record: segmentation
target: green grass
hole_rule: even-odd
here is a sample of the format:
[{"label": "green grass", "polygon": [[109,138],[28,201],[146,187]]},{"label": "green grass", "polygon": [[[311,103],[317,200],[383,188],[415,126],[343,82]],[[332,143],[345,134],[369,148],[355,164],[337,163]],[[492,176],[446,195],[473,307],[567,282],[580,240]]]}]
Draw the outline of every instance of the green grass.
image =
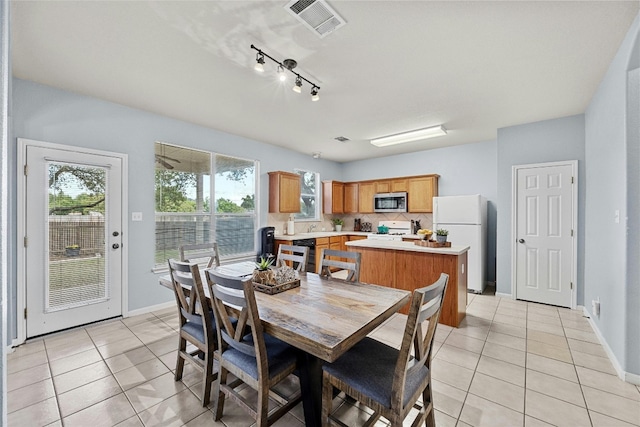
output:
[{"label": "green grass", "polygon": [[49,287],[52,291],[77,287],[97,284],[105,282],[105,257],[93,257],[89,258],[75,257],[73,258],[49,262]]}]

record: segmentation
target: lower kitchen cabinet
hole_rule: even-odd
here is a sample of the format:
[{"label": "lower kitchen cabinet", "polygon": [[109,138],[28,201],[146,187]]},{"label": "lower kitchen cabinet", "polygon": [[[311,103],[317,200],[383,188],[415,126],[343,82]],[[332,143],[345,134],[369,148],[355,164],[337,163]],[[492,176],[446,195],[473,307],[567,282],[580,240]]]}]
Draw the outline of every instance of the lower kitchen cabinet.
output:
[{"label": "lower kitchen cabinet", "polygon": [[315,254],[316,260],[315,264],[316,266],[316,272],[318,272],[320,268],[322,251],[324,249],[328,249],[330,248],[329,239],[328,237],[322,237],[320,238],[316,238]]}]

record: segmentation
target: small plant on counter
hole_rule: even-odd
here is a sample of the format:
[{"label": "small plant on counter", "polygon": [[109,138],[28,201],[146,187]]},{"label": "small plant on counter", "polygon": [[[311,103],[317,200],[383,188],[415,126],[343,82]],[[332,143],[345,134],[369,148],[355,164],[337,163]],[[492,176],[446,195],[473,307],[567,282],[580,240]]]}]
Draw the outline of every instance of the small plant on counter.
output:
[{"label": "small plant on counter", "polygon": [[436,239],[438,243],[444,243],[447,241],[448,231],[449,230],[443,229],[437,229],[436,232]]},{"label": "small plant on counter", "polygon": [[344,225],[344,220],[340,218],[332,218],[331,221],[333,224],[334,225],[340,225],[340,226]]}]

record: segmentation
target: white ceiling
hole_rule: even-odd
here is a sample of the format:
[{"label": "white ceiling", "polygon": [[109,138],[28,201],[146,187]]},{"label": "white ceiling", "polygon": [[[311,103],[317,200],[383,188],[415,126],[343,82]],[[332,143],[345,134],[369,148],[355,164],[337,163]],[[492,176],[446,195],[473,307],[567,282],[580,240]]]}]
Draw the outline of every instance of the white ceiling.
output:
[{"label": "white ceiling", "polygon": [[[15,1],[11,2],[13,76],[92,96],[306,153],[321,152],[323,158],[341,162],[495,139],[497,128],[583,113],[639,9],[639,1],[498,1],[328,1],[347,24],[321,40],[283,9],[288,0],[270,1]],[[284,86],[274,79],[275,65],[267,59],[265,74],[254,73],[255,53],[249,45],[254,44],[278,60],[293,58],[299,62],[296,71],[321,86],[319,102],[311,102],[306,82],[302,94],[293,93],[291,80]],[[372,147],[368,139],[441,124],[449,130],[448,136],[385,148]],[[333,139],[340,135],[352,139],[344,144]]]}]

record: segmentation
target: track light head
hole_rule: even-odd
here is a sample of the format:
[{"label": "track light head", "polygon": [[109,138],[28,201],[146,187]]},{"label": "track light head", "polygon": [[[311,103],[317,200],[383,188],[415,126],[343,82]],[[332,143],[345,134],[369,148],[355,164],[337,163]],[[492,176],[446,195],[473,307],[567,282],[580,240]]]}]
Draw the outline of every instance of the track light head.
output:
[{"label": "track light head", "polygon": [[260,51],[256,56],[256,63],[254,66],[254,70],[258,72],[264,72],[264,56]]},{"label": "track light head", "polygon": [[284,69],[282,65],[279,65],[277,71],[279,80],[283,83],[286,79],[286,75],[284,71]]},{"label": "track light head", "polygon": [[319,100],[319,97],[318,92],[319,88],[315,86],[313,86],[311,92],[311,100],[314,101],[314,102]]},{"label": "track light head", "polygon": [[295,83],[295,84],[292,89],[293,91],[297,93],[301,93],[303,91],[301,90],[302,84],[302,79],[299,77],[301,76],[297,76]]}]

